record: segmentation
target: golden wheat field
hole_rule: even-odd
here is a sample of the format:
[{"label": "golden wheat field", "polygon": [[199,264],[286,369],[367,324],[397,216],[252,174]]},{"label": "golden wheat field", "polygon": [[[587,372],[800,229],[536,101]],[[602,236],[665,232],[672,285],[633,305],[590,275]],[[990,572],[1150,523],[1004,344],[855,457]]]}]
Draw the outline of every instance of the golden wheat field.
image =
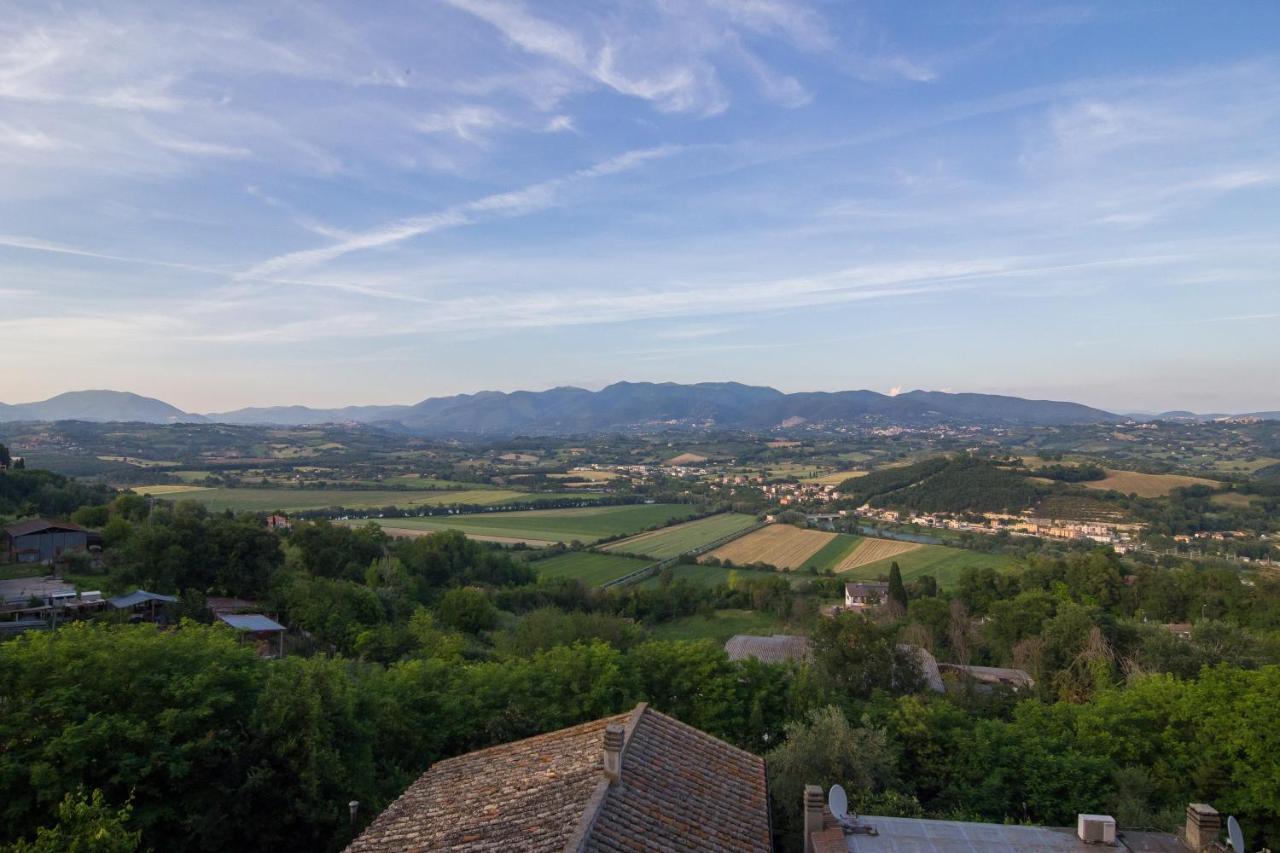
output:
[{"label": "golden wheat field", "polygon": [[1167,496],[1173,489],[1196,485],[1221,486],[1217,481],[1190,476],[1170,474],[1153,474],[1107,469],[1105,479],[1080,483],[1085,487],[1104,490],[1113,490],[1126,494],[1136,494],[1140,497],[1150,498]]},{"label": "golden wheat field", "polygon": [[725,545],[709,553],[703,559],[712,557],[722,560],[728,560],[737,565],[746,565],[757,562],[762,562],[779,568],[790,569],[798,568],[810,557],[835,537],[834,533],[802,529],[786,524],[771,524]]},{"label": "golden wheat field", "polygon": [[921,548],[921,544],[901,541],[873,538],[864,538],[855,549],[834,568],[837,573],[847,571]]}]

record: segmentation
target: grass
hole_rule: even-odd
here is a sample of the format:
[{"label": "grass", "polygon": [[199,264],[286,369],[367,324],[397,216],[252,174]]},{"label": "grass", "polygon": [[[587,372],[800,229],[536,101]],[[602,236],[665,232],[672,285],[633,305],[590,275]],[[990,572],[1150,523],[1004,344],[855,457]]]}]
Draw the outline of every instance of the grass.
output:
[{"label": "grass", "polygon": [[472,491],[493,489],[496,488],[487,484],[466,483],[430,477],[424,477],[414,474],[407,474],[386,478],[385,483],[391,485],[397,485],[409,488],[431,490],[463,489]]},{"label": "grass", "polygon": [[773,614],[749,610],[726,609],[717,611],[710,617],[698,615],[675,620],[655,626],[650,631],[654,639],[673,641],[701,640],[706,639],[722,644],[736,634],[767,635],[786,632],[786,623]]},{"label": "grass", "polygon": [[659,560],[670,558],[710,543],[755,524],[755,518],[749,515],[732,513],[725,513],[676,525],[656,531],[647,532],[602,546],[605,551],[621,553],[643,554]]},{"label": "grass", "polygon": [[634,504],[630,505],[510,512],[500,512],[425,518],[385,519],[377,521],[384,527],[428,532],[455,528],[473,536],[534,542],[593,542],[604,537],[631,533],[687,516],[695,510],[693,506],[674,504]]},{"label": "grass", "polygon": [[1216,494],[1211,497],[1211,503],[1213,504],[1235,508],[1247,508],[1251,506],[1255,500],[1255,496],[1248,495],[1236,492],[1223,493]]},{"label": "grass", "polygon": [[96,457],[103,461],[110,461],[119,462],[142,468],[152,468],[175,467],[180,463],[173,461],[161,461],[144,459],[126,456],[112,455],[100,455]]},{"label": "grass", "polygon": [[686,452],[665,460],[662,464],[669,466],[685,466],[696,465],[706,461],[708,457],[696,453]]},{"label": "grass", "polygon": [[1092,489],[1112,490],[1127,494],[1136,493],[1139,497],[1150,498],[1167,496],[1173,489],[1196,485],[1221,486],[1219,482],[1191,476],[1168,474],[1153,474],[1107,469],[1107,477],[1101,480],[1084,482],[1079,484]]},{"label": "grass", "polygon": [[717,611],[711,616],[692,616],[661,624],[650,629],[654,639],[673,641],[711,640],[721,645],[736,634],[768,634],[779,633],[784,622],[771,614],[748,610],[725,609]]},{"label": "grass", "polygon": [[199,501],[212,511],[231,509],[237,511],[295,511],[342,506],[351,509],[375,509],[390,506],[404,508],[461,504],[489,505],[525,502],[554,496],[497,489],[481,489],[458,491],[376,490],[273,488],[209,488],[175,485],[130,486],[134,492],[170,499]]},{"label": "grass", "polygon": [[837,534],[837,536],[804,561],[800,568],[805,569],[811,566],[815,567],[820,573],[835,569],[862,541],[862,537],[846,534]]},{"label": "grass", "polygon": [[842,573],[841,577],[850,580],[874,580],[881,576],[887,576],[893,562],[898,562],[905,582],[926,574],[933,575],[941,588],[948,589],[953,587],[965,569],[988,567],[1004,572],[1016,566],[1016,559],[1003,555],[996,555],[938,545],[926,545],[921,548],[873,563],[866,564]]},{"label": "grass", "polygon": [[205,487],[187,484],[161,484],[146,486],[131,487],[140,494],[146,494],[158,497],[167,497],[173,495],[182,495],[211,490]]},{"label": "grass", "polygon": [[529,563],[540,577],[549,579],[574,578],[589,586],[600,586],[651,565],[651,561],[594,552],[571,552]]},{"label": "grass", "polygon": [[623,475],[613,471],[575,468],[566,473],[549,474],[548,477],[552,479],[561,479],[576,478],[593,483],[607,482],[618,479]]},{"label": "grass", "polygon": [[[738,568],[729,568],[699,564],[682,564],[673,567],[674,579],[706,586],[713,586],[728,583],[731,573],[743,580],[777,577],[785,579],[793,586],[812,580],[812,576],[806,573],[761,571]],[[639,586],[643,588],[656,588],[662,583],[658,575],[642,581]]]},{"label": "grass", "polygon": [[1250,460],[1239,459],[1223,460],[1216,460],[1210,465],[1214,470],[1225,473],[1238,473],[1251,474],[1262,468],[1275,464],[1280,463],[1280,459],[1269,457],[1260,457]]},{"label": "grass", "polygon": [[802,482],[813,484],[822,485],[839,485],[849,479],[866,475],[869,471],[841,471],[808,478]]}]

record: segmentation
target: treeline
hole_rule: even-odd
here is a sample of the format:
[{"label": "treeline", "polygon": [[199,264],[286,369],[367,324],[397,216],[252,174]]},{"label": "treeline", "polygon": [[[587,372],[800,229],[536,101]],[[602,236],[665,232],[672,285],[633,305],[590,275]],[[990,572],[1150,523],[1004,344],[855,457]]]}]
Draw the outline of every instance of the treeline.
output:
[{"label": "treeline", "polygon": [[[465,635],[422,620],[418,644],[402,659],[387,666],[325,656],[261,662],[227,630],[190,624],[163,634],[148,626],[81,625],[0,644],[0,670],[9,698],[0,714],[0,765],[6,838],[26,836],[55,821],[57,804],[81,789],[101,791],[107,804],[132,806],[127,830],[141,830],[143,845],[164,850],[335,850],[349,840],[346,803],[358,799],[363,824],[435,760],[623,711],[641,700],[732,743],[768,755],[777,831],[790,834],[803,783],[846,784],[862,812],[1063,825],[1081,810],[1115,814],[1123,826],[1173,826],[1188,800],[1203,800],[1240,817],[1255,841],[1276,838],[1277,776],[1266,771],[1280,745],[1280,669],[1216,666],[1188,679],[1154,673],[1099,687],[1088,702],[1021,700],[999,694],[933,695],[919,692],[919,670],[895,642],[895,631],[848,613],[817,634],[813,666],[732,663],[713,642],[647,642],[624,622],[552,611],[529,613],[488,660],[468,661]],[[612,635],[583,640],[580,631]]]},{"label": "treeline", "polygon": [[1018,512],[1034,505],[1040,494],[1035,485],[1024,476],[982,460],[970,457],[958,457],[948,461],[940,469],[909,487],[879,495],[871,500],[872,506],[907,510],[924,513],[947,513]]},{"label": "treeline", "polygon": [[1038,467],[1032,472],[1034,476],[1066,483],[1075,483],[1097,481],[1105,479],[1107,475],[1106,470],[1098,465],[1090,463],[1076,465],[1055,464]]},{"label": "treeline", "polygon": [[641,643],[624,652],[601,641],[466,664],[458,653],[463,637],[423,626],[423,644],[404,660],[385,667],[325,656],[261,662],[227,630],[189,624],[164,634],[149,626],[77,625],[0,644],[0,677],[7,688],[0,725],[3,838],[27,836],[54,820],[54,810],[66,795],[82,788],[101,790],[110,804],[132,804],[132,827],[142,831],[142,845],[159,850],[335,850],[349,840],[347,801],[360,800],[364,822],[379,812],[431,763],[445,757],[623,711],[642,698],[702,729],[753,749],[782,735],[780,725],[791,713],[790,677],[783,668],[728,662],[720,648],[708,643]]},{"label": "treeline", "polygon": [[908,465],[883,469],[842,482],[839,489],[842,495],[859,505],[876,496],[886,494],[912,485],[944,469],[948,464],[946,457],[939,457]]},{"label": "treeline", "polygon": [[109,487],[101,485],[87,485],[48,471],[33,469],[0,470],[0,516],[6,515],[19,517],[37,515],[65,517],[83,505],[106,503],[116,492]]},{"label": "treeline", "polygon": [[1019,473],[973,456],[960,455],[953,457],[937,457],[910,465],[876,471],[865,476],[848,480],[841,484],[842,504],[855,507],[867,502],[876,507],[909,510],[922,513],[1017,512],[1034,505],[1041,494],[1035,484]]}]

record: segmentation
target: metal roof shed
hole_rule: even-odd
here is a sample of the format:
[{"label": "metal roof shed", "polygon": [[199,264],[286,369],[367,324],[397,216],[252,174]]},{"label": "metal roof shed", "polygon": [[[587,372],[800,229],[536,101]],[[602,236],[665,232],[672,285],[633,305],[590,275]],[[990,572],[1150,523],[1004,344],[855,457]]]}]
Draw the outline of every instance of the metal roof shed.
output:
[{"label": "metal roof shed", "polygon": [[265,615],[259,614],[219,614],[219,619],[237,630],[252,633],[269,633],[284,632],[286,628]]},{"label": "metal roof shed", "polygon": [[[242,634],[260,635],[267,634],[275,634],[278,638],[277,653],[279,657],[284,657],[284,639],[286,628],[265,615],[259,614],[218,614],[218,619]],[[263,647],[259,647],[259,655],[268,656]]]},{"label": "metal roof shed", "polygon": [[127,609],[143,603],[177,603],[178,597],[152,593],[139,589],[130,593],[109,599],[109,604],[115,609]]}]

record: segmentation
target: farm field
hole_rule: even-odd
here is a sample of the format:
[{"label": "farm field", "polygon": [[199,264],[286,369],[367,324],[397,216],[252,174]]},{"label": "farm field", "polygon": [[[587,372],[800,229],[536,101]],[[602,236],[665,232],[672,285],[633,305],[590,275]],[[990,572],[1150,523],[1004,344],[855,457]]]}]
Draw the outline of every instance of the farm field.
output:
[{"label": "farm field", "polygon": [[1085,495],[1059,495],[1055,494],[1045,498],[1036,506],[1035,513],[1038,517],[1076,521],[1098,521],[1112,523],[1124,522],[1127,517],[1123,508]]},{"label": "farm field", "polygon": [[1135,493],[1141,497],[1150,498],[1167,496],[1173,489],[1196,485],[1220,486],[1219,482],[1191,476],[1168,474],[1153,474],[1107,469],[1107,477],[1102,480],[1085,482],[1079,484],[1092,489],[1113,490],[1126,494]]},{"label": "farm field", "polygon": [[808,478],[802,482],[822,485],[838,485],[849,479],[864,476],[870,472],[864,471],[841,471]]},{"label": "farm field", "polygon": [[1226,460],[1219,460],[1212,463],[1213,470],[1225,473],[1236,473],[1251,474],[1263,468],[1280,463],[1280,459],[1268,457],[1259,457],[1251,460],[1238,459]]},{"label": "farm field", "polygon": [[787,632],[786,622],[771,614],[749,610],[727,609],[715,611],[711,616],[692,616],[657,625],[651,629],[652,637],[661,640],[710,640],[722,645],[731,637],[738,634],[768,635]]},{"label": "farm field", "polygon": [[132,488],[142,494],[148,494],[158,497],[167,497],[173,495],[185,495],[191,493],[213,490],[205,487],[188,484],[161,484],[152,486],[136,486]]},{"label": "farm field", "polygon": [[110,461],[119,462],[142,468],[154,468],[175,467],[180,463],[173,461],[161,461],[144,459],[126,456],[114,455],[100,455],[96,457],[103,461]]},{"label": "farm field", "polygon": [[842,560],[834,566],[834,570],[839,573],[847,572],[862,566],[876,563],[899,556],[924,547],[920,544],[896,540],[876,538],[865,538]]},{"label": "farm field", "polygon": [[836,537],[835,533],[803,529],[791,525],[771,524],[714,550],[703,557],[730,561],[736,565],[746,565],[757,562],[762,562],[779,568],[796,569]]},{"label": "farm field", "polygon": [[479,483],[467,483],[430,477],[424,477],[414,474],[407,474],[387,478],[384,483],[418,489],[431,490],[443,490],[452,489],[476,491],[494,489],[495,487],[487,484]]},{"label": "farm field", "polygon": [[654,531],[649,531],[602,546],[602,550],[615,553],[642,554],[659,560],[671,558],[690,550],[713,542],[755,524],[755,517],[743,514],[725,513],[691,521]]},{"label": "farm field", "polygon": [[[782,578],[788,581],[793,587],[813,580],[812,576],[807,573],[762,571],[740,568],[728,568],[703,564],[682,564],[673,567],[674,578],[696,584],[710,586],[727,583],[732,575],[744,580],[767,578]],[[638,585],[642,588],[654,588],[660,585],[660,577],[654,576],[643,581]]]},{"label": "farm field", "polygon": [[212,511],[231,509],[237,511],[295,511],[340,506],[352,509],[367,509],[394,506],[402,508],[459,504],[487,505],[522,502],[550,496],[499,489],[456,490],[446,491],[267,488],[212,488],[182,485],[149,485],[130,487],[134,492],[179,500],[196,500]]},{"label": "farm field", "polygon": [[689,505],[667,504],[632,504],[632,505],[467,514],[424,518],[401,518],[376,520],[382,527],[409,532],[417,531],[432,532],[449,529],[456,529],[480,540],[537,543],[571,542],[575,540],[588,543],[607,536],[629,533],[689,515],[695,509]]},{"label": "farm field", "polygon": [[1212,495],[1211,503],[1232,508],[1246,508],[1252,505],[1254,501],[1254,496],[1249,495],[1236,492],[1230,492]]},{"label": "farm field", "polygon": [[683,453],[666,460],[661,464],[669,466],[680,466],[695,465],[707,461],[707,457],[696,453]]},{"label": "farm field", "polygon": [[898,562],[905,582],[926,574],[932,575],[943,589],[954,587],[964,569],[987,567],[1003,572],[1012,568],[1018,563],[1014,558],[1003,555],[996,555],[938,545],[924,545],[914,550],[874,562],[861,565],[844,573],[849,580],[874,580],[882,576],[887,577],[892,563]]},{"label": "farm field", "polygon": [[865,541],[862,537],[846,534],[837,534],[834,538],[804,561],[801,568],[806,569],[811,566],[820,573],[824,573],[829,570],[835,571],[837,566],[841,565],[843,561]]},{"label": "farm field", "polygon": [[547,478],[554,479],[579,478],[593,483],[606,482],[620,478],[622,475],[614,471],[585,468],[575,468],[564,474],[549,474]]},{"label": "farm field", "polygon": [[651,561],[593,552],[569,552],[557,556],[535,561],[528,564],[537,572],[539,577],[548,579],[571,578],[577,579],[589,586],[600,586],[651,565]]}]

